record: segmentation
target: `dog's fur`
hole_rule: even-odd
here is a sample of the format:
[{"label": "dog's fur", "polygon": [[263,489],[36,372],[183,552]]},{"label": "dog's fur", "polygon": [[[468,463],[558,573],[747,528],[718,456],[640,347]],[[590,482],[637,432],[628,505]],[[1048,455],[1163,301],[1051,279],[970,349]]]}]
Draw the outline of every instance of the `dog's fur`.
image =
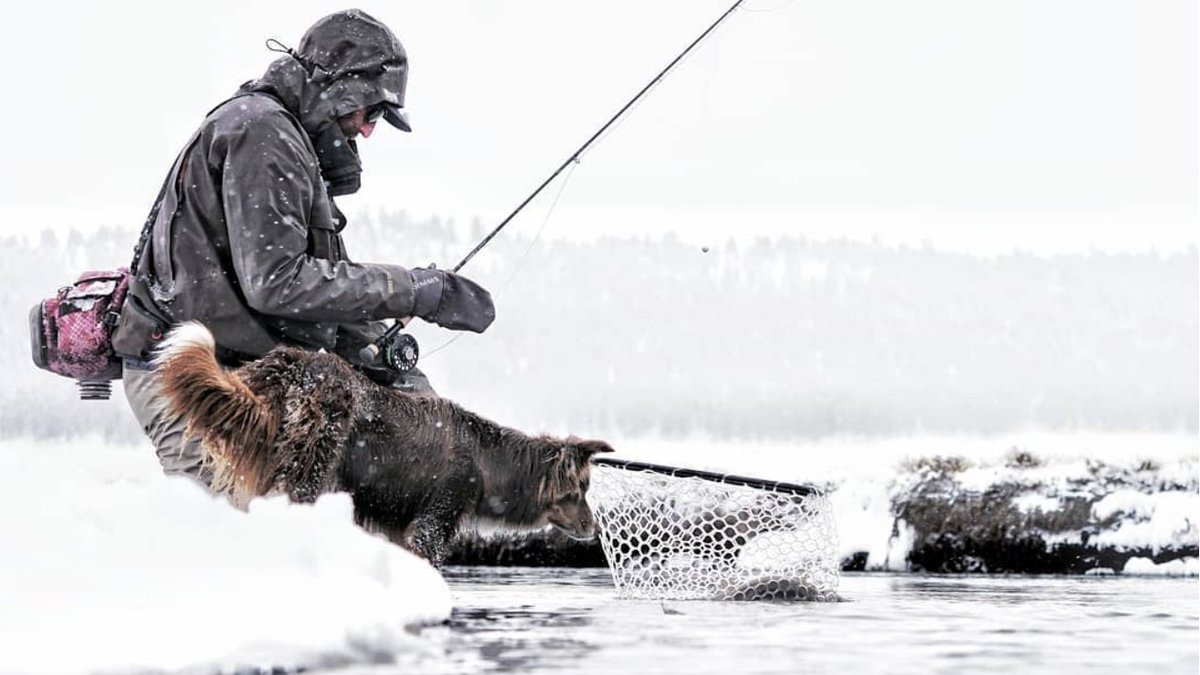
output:
[{"label": "dog's fur", "polygon": [[351,493],[357,522],[439,565],[449,542],[464,521],[474,520],[509,529],[541,528],[550,523],[577,538],[592,537],[596,526],[586,500],[591,455],[612,450],[605,442],[530,436],[498,425],[441,398],[415,396],[374,384],[336,356],[283,347],[235,370],[226,371],[215,361],[213,335],[200,324],[187,323],[171,332],[155,359],[159,377],[173,412],[186,418],[189,434],[201,438],[215,477],[213,489],[230,494],[239,505],[258,495],[282,492],[297,502],[309,502],[326,492],[343,491]]}]

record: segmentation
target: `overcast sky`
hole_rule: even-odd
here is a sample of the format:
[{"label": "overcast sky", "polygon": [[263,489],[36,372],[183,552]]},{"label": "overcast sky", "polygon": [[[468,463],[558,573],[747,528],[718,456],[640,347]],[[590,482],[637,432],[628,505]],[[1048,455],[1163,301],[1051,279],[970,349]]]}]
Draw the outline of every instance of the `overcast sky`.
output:
[{"label": "overcast sky", "polygon": [[[1198,31],[1196,0],[911,0],[751,0],[575,168],[547,229],[549,236],[677,232],[689,239],[718,243],[739,234],[788,232],[820,237],[842,234],[968,250],[1178,249],[1198,239]],[[383,207],[494,224],[730,3],[726,0],[403,0],[359,5],[392,27],[409,51],[411,136],[387,128],[363,143],[364,189],[341,203],[347,211]],[[312,20],[346,5],[310,0],[275,2],[217,0],[200,3],[136,2],[24,3],[6,8],[0,50],[6,68],[3,116],[5,160],[0,168],[0,233],[58,225],[139,224],[176,152],[211,106],[263,71],[273,56],[262,44],[270,36],[294,46]],[[543,199],[512,227],[536,232],[549,199]]]}]

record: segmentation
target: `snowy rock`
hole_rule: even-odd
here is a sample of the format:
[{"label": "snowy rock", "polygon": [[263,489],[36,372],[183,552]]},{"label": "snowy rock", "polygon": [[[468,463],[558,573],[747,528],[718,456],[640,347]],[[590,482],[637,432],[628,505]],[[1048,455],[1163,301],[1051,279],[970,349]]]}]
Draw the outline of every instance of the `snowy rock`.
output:
[{"label": "snowy rock", "polygon": [[[1195,459],[1186,459],[1161,466],[1152,462],[1112,462],[1096,460],[1045,463],[1010,460],[1002,464],[973,462],[960,457],[932,457],[908,463],[894,482],[891,495],[897,530],[910,529],[915,536],[907,543],[906,569],[941,572],[1081,573],[1103,568],[1141,574],[1158,563],[1196,557],[1200,536],[1200,500]],[[1180,575],[1196,568],[1182,563],[1169,569]],[[1143,557],[1147,563],[1131,562]]]}]

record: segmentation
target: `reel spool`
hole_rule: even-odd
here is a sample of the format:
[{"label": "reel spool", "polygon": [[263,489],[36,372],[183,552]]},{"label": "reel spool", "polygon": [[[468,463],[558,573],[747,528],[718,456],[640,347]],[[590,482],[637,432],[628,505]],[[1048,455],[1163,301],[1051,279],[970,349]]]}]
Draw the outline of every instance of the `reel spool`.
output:
[{"label": "reel spool", "polygon": [[383,351],[383,359],[385,364],[394,371],[401,373],[405,373],[415,368],[419,357],[419,347],[417,341],[411,334],[397,333],[385,343]]}]

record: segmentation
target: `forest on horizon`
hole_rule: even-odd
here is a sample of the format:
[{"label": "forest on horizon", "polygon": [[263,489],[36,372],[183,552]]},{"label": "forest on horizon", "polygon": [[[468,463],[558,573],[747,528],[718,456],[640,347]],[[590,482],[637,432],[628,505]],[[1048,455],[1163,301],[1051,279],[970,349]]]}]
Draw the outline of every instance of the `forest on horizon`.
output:
[{"label": "forest on horizon", "polygon": [[[726,242],[707,250],[673,237],[535,241],[522,233],[504,232],[463,270],[494,293],[498,318],[487,334],[460,337],[425,325],[415,328],[424,355],[421,366],[439,393],[502,423],[534,432],[772,439],[809,438],[840,434],[995,433],[1018,430],[1197,431],[1200,309],[1197,251],[1039,256],[1020,253],[985,258],[940,250],[790,236]],[[133,229],[101,228],[94,231],[5,238],[3,314],[1,359],[10,384],[0,392],[2,436],[64,437],[93,432],[119,439],[136,439],[138,432],[118,388],[111,403],[78,402],[72,382],[36,369],[29,358],[29,308],[86,269],[127,265],[137,234]],[[473,246],[484,229],[378,210],[352,219],[344,234],[352,258],[361,261],[451,267]]]}]

